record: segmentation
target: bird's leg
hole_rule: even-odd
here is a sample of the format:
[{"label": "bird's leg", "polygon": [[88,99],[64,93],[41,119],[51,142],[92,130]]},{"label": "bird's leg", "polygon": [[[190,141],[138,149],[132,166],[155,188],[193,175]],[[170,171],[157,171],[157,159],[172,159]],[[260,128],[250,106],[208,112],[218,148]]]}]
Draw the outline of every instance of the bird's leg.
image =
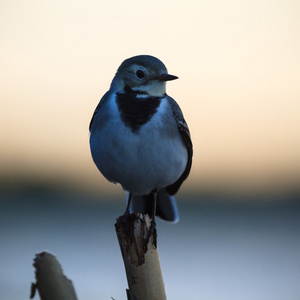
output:
[{"label": "bird's leg", "polygon": [[132,193],[129,193],[127,204],[126,209],[123,215],[124,217],[126,215],[127,217],[130,213],[130,206],[132,197]]},{"label": "bird's leg", "polygon": [[157,248],[157,234],[155,218],[156,210],[157,198],[158,194],[158,190],[154,190],[151,194],[152,198],[152,213],[150,226],[146,239],[144,247],[146,247],[148,244],[151,236],[153,233],[153,243],[155,248]]}]

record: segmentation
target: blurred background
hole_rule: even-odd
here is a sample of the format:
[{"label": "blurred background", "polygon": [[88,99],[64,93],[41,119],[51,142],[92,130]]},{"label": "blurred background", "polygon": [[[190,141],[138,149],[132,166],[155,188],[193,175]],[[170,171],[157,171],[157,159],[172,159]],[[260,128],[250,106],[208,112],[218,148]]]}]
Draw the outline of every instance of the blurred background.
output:
[{"label": "blurred background", "polygon": [[281,1],[169,1],[84,1],[80,0],[26,1],[12,0],[0,2],[0,82],[0,116],[1,120],[0,175],[0,299],[29,299],[30,282],[35,280],[31,264],[35,254],[47,249],[58,257],[67,276],[73,281],[79,299],[125,299],[126,277],[114,228],[115,219],[125,210],[125,195],[121,188],[106,181],[93,164],[90,153],[88,125],[98,101],[107,90],[118,67],[125,58],[140,54],[151,54],[163,61],[171,74],[179,76],[179,80],[167,84],[167,92],[180,104],[190,128],[194,145],[193,170],[177,196],[181,219],[175,226],[158,221],[158,245],[168,299],[300,299],[300,121],[300,2],[295,0]]}]

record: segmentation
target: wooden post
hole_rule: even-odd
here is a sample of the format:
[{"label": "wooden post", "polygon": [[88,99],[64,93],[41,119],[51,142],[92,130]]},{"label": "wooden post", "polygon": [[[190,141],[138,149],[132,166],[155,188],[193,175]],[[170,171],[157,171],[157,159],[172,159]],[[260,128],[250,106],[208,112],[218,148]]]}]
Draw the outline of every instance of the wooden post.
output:
[{"label": "wooden post", "polygon": [[31,288],[31,292],[30,299],[34,298],[37,289],[39,293],[40,299],[45,300],[77,300],[74,288],[72,282],[64,275],[61,267],[55,256],[46,252],[43,252],[36,255],[33,266],[35,267],[36,283],[32,283]]},{"label": "wooden post", "polygon": [[153,243],[153,237],[151,236],[149,243],[145,246],[146,239],[150,226],[151,221],[148,215],[132,214],[125,218],[122,216],[118,218],[115,227],[126,271],[126,273],[129,289],[127,289],[127,296],[128,300],[166,300],[166,296],[159,259],[158,250]]}]

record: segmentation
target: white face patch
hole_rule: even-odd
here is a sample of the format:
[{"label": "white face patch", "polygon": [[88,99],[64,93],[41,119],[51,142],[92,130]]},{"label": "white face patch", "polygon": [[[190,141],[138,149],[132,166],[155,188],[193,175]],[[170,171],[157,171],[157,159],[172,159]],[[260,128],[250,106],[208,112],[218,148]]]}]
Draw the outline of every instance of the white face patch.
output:
[{"label": "white face patch", "polygon": [[133,65],[128,69],[130,70],[134,73],[136,73],[137,70],[141,70],[141,71],[145,72],[145,74],[147,73],[147,69],[143,66],[135,64]]},{"label": "white face patch", "polygon": [[131,88],[136,91],[143,91],[147,93],[148,95],[156,97],[160,97],[164,95],[166,92],[166,84],[167,83],[156,80],[153,80],[151,81],[145,85],[141,85],[136,87]]}]

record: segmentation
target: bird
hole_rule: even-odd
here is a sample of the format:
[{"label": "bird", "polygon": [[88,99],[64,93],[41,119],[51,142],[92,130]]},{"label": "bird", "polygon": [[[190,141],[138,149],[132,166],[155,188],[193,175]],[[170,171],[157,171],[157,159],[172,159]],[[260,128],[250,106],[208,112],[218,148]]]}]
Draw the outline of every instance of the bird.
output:
[{"label": "bird", "polygon": [[93,161],[104,177],[110,182],[120,184],[124,190],[128,193],[126,210],[124,216],[133,213],[148,214],[151,218],[151,224],[146,244],[152,234],[156,235],[156,228],[155,215],[166,221],[177,223],[180,218],[174,196],[189,175],[192,165],[193,147],[190,132],[178,103],[166,93],[166,82],[178,79],[175,75],[168,74],[167,69],[161,60],[151,55],[138,55],[122,61],[111,83],[110,88],[101,99],[95,110],[89,125],[90,137],[90,148]]}]

